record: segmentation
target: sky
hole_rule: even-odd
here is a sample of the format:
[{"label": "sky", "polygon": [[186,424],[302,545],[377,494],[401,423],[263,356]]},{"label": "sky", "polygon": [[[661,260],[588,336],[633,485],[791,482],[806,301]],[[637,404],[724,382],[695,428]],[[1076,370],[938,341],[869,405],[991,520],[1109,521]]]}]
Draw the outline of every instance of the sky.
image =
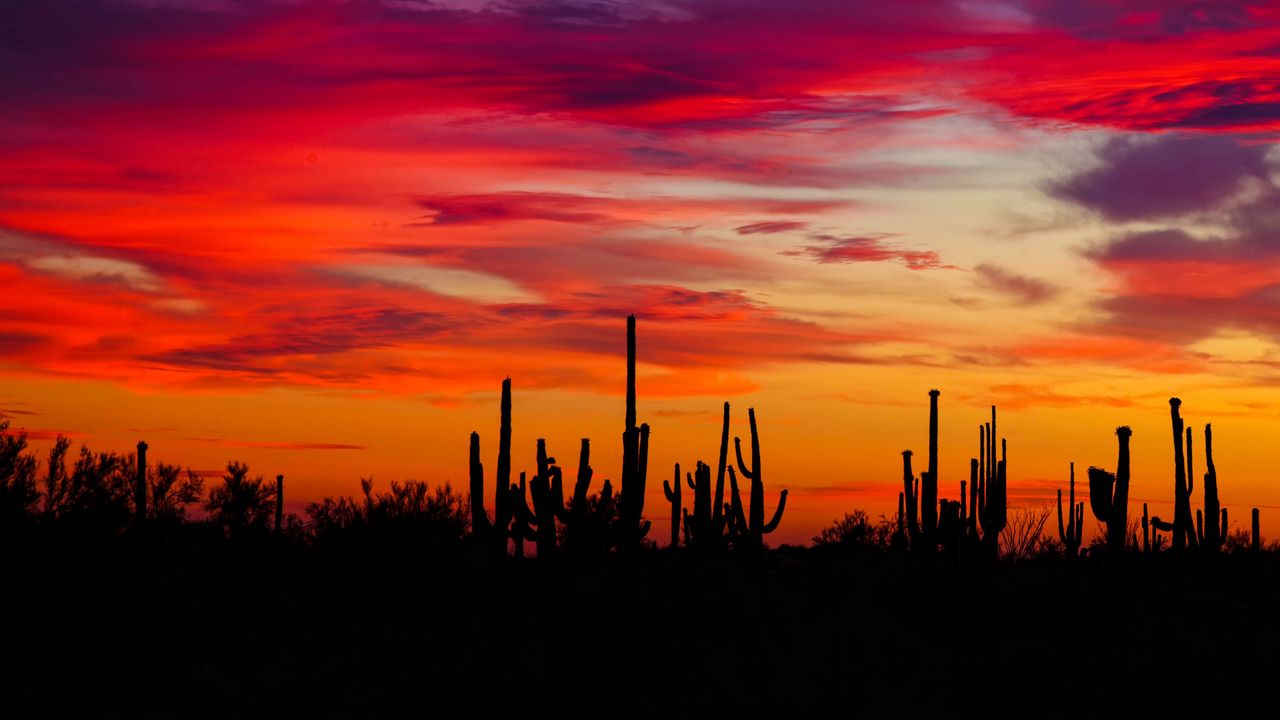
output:
[{"label": "sky", "polygon": [[1280,319],[1280,12],[1272,3],[1165,0],[856,1],[852,0],[468,1],[6,0],[0,11],[0,411],[43,452],[59,433],[97,449],[127,450],[145,438],[152,458],[214,474],[233,458],[266,475],[285,474],[291,510],[326,495],[357,493],[359,477],[467,485],[467,435],[480,431],[486,468],[496,465],[499,384],[513,378],[515,470],[532,470],[537,437],[574,472],[579,437],[591,437],[596,480],[620,477],[626,315],[637,314],[639,419],[653,426],[646,514],[664,543],[669,514],[660,481],[717,455],[721,404],[731,402],[734,434],[747,435],[746,408],[758,414],[768,511],[787,487],[788,511],[772,542],[803,543],[847,510],[892,514],[901,484],[901,449],[926,462],[929,388],[941,389],[940,496],[955,497],[993,403],[1009,446],[1010,504],[1039,509],[1088,464],[1115,469],[1117,425],[1134,427],[1131,512],[1172,516],[1173,482],[1168,397],[1181,396],[1203,473],[1202,425],[1213,422],[1217,473],[1233,529],[1248,529],[1249,507],[1262,507],[1263,533],[1279,533]]}]

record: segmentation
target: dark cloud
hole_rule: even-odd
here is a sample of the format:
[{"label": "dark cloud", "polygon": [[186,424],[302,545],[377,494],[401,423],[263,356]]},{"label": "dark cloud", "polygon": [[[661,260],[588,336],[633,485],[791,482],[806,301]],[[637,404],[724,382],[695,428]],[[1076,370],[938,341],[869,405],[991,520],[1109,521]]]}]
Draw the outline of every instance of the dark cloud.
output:
[{"label": "dark cloud", "polygon": [[1061,290],[1055,286],[1040,279],[1016,274],[991,264],[982,264],[973,268],[985,286],[1029,305],[1042,303],[1056,297]]},{"label": "dark cloud", "polygon": [[281,361],[286,361],[291,367],[306,368],[306,357],[332,355],[360,349],[380,348],[442,336],[453,328],[454,320],[442,314],[394,308],[353,308],[347,311],[321,315],[301,314],[282,317],[273,332],[235,336],[224,342],[168,351],[146,359],[161,365],[273,375],[281,373]]},{"label": "dark cloud", "polygon": [[1266,158],[1268,145],[1243,145],[1230,137],[1168,135],[1151,138],[1118,137],[1106,143],[1097,150],[1098,167],[1049,185],[1050,194],[1092,210],[1113,221],[1151,220],[1180,217],[1217,208],[1237,196],[1248,179],[1269,180]]},{"label": "dark cloud", "polygon": [[740,226],[735,228],[735,232],[741,235],[766,234],[771,234],[802,230],[808,226],[809,222],[799,221],[763,221]]},{"label": "dark cloud", "polygon": [[817,243],[793,250],[781,251],[782,255],[809,258],[821,264],[875,262],[897,262],[912,270],[941,269],[954,267],[943,263],[937,252],[905,249],[886,241],[892,234],[841,237],[823,234],[816,234],[809,237]]},{"label": "dark cloud", "polygon": [[617,202],[610,199],[571,194],[528,192],[507,192],[463,195],[441,195],[417,198],[418,204],[432,214],[425,216],[426,222],[413,223],[414,226],[443,226],[529,220],[542,220],[569,223],[599,223],[607,220],[608,216],[590,208],[601,208]]}]

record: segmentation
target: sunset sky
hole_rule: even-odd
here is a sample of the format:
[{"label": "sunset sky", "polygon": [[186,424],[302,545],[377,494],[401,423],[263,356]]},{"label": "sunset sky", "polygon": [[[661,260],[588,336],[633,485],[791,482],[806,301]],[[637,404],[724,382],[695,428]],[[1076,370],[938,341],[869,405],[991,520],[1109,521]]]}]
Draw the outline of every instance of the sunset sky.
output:
[{"label": "sunset sky", "polygon": [[845,510],[891,513],[901,484],[900,450],[911,447],[924,468],[930,387],[941,388],[941,497],[955,497],[993,402],[1009,445],[1010,504],[1038,507],[1066,483],[1068,463],[1115,468],[1115,426],[1134,427],[1132,511],[1172,516],[1173,472],[1168,397],[1178,395],[1197,439],[1195,506],[1201,505],[1202,425],[1212,421],[1222,500],[1238,530],[1258,505],[1267,535],[1280,527],[1280,157],[1280,11],[1272,2],[867,0],[468,1],[4,0],[0,15],[0,411],[43,452],[59,432],[96,449],[128,450],[145,438],[153,458],[214,472],[236,458],[265,475],[286,474],[292,511],[326,494],[357,492],[360,476],[466,485],[468,433],[479,430],[487,469],[495,465],[500,381],[514,379],[515,469],[532,469],[538,436],[574,471],[578,437],[592,437],[596,479],[620,477],[626,314],[639,316],[639,418],[653,426],[646,514],[664,543],[669,511],[660,491],[674,464],[716,460],[721,402],[733,403],[734,432],[746,435],[746,408],[758,411],[769,512],[783,486],[791,490],[785,519],[770,542],[804,542]]}]

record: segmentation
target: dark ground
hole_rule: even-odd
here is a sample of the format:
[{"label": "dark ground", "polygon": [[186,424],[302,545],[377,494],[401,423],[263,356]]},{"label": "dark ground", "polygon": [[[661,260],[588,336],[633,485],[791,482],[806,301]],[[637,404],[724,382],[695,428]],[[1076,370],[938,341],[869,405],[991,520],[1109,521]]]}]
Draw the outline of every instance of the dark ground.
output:
[{"label": "dark ground", "polygon": [[1060,559],[960,569],[945,558],[783,548],[754,561],[652,552],[630,559],[608,557],[589,566],[526,562],[486,565],[465,559],[367,549],[278,546],[146,549],[118,543],[58,549],[7,548],[0,610],[9,669],[3,672],[5,717],[402,717],[585,712],[623,717],[781,711],[791,717],[937,714],[944,717],[1115,717],[1122,711],[1177,718],[1186,703],[1267,701],[1280,664],[1280,559],[1273,554],[1224,556],[1179,562],[1168,554],[1113,567],[1085,559],[1071,565]]}]

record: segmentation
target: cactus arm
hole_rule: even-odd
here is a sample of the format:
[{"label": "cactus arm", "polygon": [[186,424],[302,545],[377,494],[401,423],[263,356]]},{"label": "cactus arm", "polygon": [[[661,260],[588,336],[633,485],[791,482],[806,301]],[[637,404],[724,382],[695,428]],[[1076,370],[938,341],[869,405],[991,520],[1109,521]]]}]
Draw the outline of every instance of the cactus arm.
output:
[{"label": "cactus arm", "polygon": [[767,534],[774,532],[781,521],[784,511],[788,494],[788,490],[784,489],[780,493],[780,499],[772,519],[763,527],[762,533]]},{"label": "cactus arm", "polygon": [[731,466],[728,471],[730,481],[731,495],[731,503],[730,508],[731,514],[731,518],[730,522],[734,530],[734,534],[739,536],[743,535],[747,532],[748,528],[747,520],[744,514],[743,506],[737,481],[734,470]]},{"label": "cactus arm", "polygon": [[1115,482],[1115,475],[1101,468],[1091,467],[1087,471],[1089,482],[1089,494],[1090,508],[1096,520],[1102,523],[1106,523],[1110,516],[1112,508],[1112,492]]},{"label": "cactus arm", "polygon": [[728,456],[728,451],[730,416],[730,404],[726,401],[723,405],[722,431],[721,433],[714,501],[712,505],[711,514],[712,534],[718,537],[723,529],[725,519],[722,508],[724,502],[725,478]]},{"label": "cactus arm", "polygon": [[735,436],[734,441],[736,459],[739,471],[744,479],[748,480],[752,479],[752,475],[751,471],[747,469],[741,449],[741,439]]},{"label": "cactus arm", "polygon": [[489,521],[484,505],[483,495],[484,475],[483,466],[480,460],[480,440],[478,432],[472,432],[470,436],[469,459],[469,491],[472,531],[472,535],[482,535],[488,533],[492,527]]},{"label": "cactus arm", "polygon": [[1069,537],[1063,522],[1062,505],[1062,493],[1060,487],[1056,492],[1057,498],[1057,518],[1059,539],[1065,544],[1069,544]]}]

